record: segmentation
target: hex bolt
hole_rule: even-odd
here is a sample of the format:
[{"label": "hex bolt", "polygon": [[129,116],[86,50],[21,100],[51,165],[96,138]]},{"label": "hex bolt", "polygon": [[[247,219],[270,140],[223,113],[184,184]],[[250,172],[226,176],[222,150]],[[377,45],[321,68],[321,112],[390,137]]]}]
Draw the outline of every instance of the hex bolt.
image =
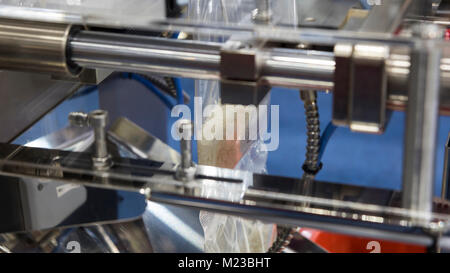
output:
[{"label": "hex bolt", "polygon": [[108,157],[107,145],[106,138],[106,130],[105,130],[108,120],[108,112],[103,110],[96,110],[89,113],[89,121],[91,128],[92,126],[94,130],[95,144],[96,142],[95,149],[95,158],[104,158]]},{"label": "hex bolt", "polygon": [[181,120],[178,129],[181,137],[180,142],[181,158],[181,162],[176,172],[176,179],[184,181],[189,181],[193,179],[195,174],[195,166],[192,161],[192,142],[193,126],[191,120]]},{"label": "hex bolt", "polygon": [[87,114],[83,112],[71,112],[68,118],[71,125],[81,127],[89,126],[88,118],[88,114]]},{"label": "hex bolt", "polygon": [[94,167],[98,169],[108,169],[111,165],[111,158],[108,152],[107,147],[106,126],[108,122],[108,112],[103,110],[95,110],[88,114],[81,112],[73,112],[69,114],[69,120],[71,124],[82,127],[87,126],[92,127],[94,131],[94,139],[95,149],[93,159]]}]

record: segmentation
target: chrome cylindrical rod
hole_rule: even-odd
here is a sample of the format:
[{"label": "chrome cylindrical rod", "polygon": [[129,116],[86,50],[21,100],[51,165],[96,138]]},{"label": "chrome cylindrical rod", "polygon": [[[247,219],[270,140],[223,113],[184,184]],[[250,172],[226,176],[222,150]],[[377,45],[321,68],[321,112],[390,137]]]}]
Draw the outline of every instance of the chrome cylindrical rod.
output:
[{"label": "chrome cylindrical rod", "polygon": [[420,32],[415,34],[425,39],[429,39],[417,43],[413,49],[411,56],[411,64],[410,83],[405,139],[402,199],[404,208],[422,212],[430,213],[432,210],[432,203],[434,194],[435,164],[436,147],[438,130],[439,116],[440,69],[441,55],[441,51],[436,49],[434,42],[438,35],[439,30],[434,25],[429,28],[419,29]]},{"label": "chrome cylindrical rod", "polygon": [[[130,72],[149,72],[163,75],[201,79],[220,80],[220,53],[223,44],[197,41],[189,41],[141,36],[130,34],[121,34],[84,30],[74,34],[69,43],[72,61],[81,67],[92,68],[104,68]],[[260,83],[275,86],[281,86],[305,90],[309,89],[318,90],[333,91],[335,66],[334,54],[330,52],[307,50],[276,48],[272,49],[263,49],[258,53],[261,58],[259,63]],[[409,57],[407,53],[392,54],[386,62],[386,71],[388,79],[388,108],[405,111],[411,61]],[[445,93],[450,91],[450,57],[446,55],[441,60],[441,76],[440,80],[442,88],[441,96],[446,100],[441,100],[441,111],[445,114],[450,114],[450,100]]]},{"label": "chrome cylindrical rod", "polygon": [[173,40],[135,35],[128,35],[87,31],[81,31],[73,36],[70,43],[71,47],[72,61],[84,67],[95,68],[106,68],[125,71],[148,72],[177,76],[215,79],[219,78],[219,74],[220,56],[219,51],[221,47],[216,44],[203,44],[192,41]]},{"label": "chrome cylindrical rod", "polygon": [[95,151],[94,158],[98,159],[99,161],[103,161],[107,159],[109,155],[107,148],[106,128],[108,120],[108,112],[103,110],[96,110],[89,113],[89,122],[94,131],[95,145]]}]

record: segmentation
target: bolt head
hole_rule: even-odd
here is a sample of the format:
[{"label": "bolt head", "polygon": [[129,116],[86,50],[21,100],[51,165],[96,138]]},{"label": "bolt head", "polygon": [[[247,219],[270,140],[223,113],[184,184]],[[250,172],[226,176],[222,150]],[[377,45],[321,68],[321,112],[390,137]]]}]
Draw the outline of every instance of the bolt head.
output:
[{"label": "bolt head", "polygon": [[74,126],[83,127],[88,125],[88,116],[86,113],[82,112],[71,112],[70,114],[69,112],[69,117],[68,117],[70,124]]},{"label": "bolt head", "polygon": [[89,113],[89,122],[92,127],[106,127],[106,126],[108,122],[108,112],[104,110],[96,110]]}]

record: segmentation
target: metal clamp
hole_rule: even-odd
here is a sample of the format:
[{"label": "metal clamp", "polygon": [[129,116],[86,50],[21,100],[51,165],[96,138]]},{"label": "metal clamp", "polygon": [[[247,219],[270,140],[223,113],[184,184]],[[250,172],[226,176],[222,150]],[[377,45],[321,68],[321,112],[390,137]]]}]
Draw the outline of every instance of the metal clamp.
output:
[{"label": "metal clamp", "polygon": [[221,99],[222,103],[227,104],[258,105],[266,96],[270,90],[270,86],[260,84],[260,74],[262,63],[262,58],[259,52],[262,45],[258,44],[253,41],[243,41],[244,39],[239,41],[231,40],[224,45],[221,50],[220,75],[221,73]]},{"label": "metal clamp", "polygon": [[335,58],[336,66],[334,82],[333,113],[333,123],[338,126],[349,126],[352,131],[378,134],[383,133],[390,115],[390,111],[386,108],[387,96],[387,84],[386,67],[385,63],[389,55],[389,47],[380,45],[360,44],[355,45],[347,44],[339,44],[335,46]]}]

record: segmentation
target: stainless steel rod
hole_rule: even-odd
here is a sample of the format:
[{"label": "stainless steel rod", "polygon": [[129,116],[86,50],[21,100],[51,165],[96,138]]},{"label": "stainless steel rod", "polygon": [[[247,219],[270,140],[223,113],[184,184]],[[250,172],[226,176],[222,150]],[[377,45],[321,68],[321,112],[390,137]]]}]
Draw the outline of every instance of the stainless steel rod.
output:
[{"label": "stainless steel rod", "polygon": [[[140,72],[148,72],[172,76],[202,79],[220,80],[220,52],[222,44],[218,43],[179,40],[149,37],[130,34],[119,34],[90,31],[81,31],[72,37],[69,43],[72,61],[82,67],[113,69],[117,71]],[[274,86],[332,91],[334,86],[334,77],[335,63],[333,53],[307,50],[287,49],[276,48],[261,50],[262,60],[260,70],[262,83]],[[409,56],[400,54],[392,54],[386,63],[389,84],[388,88],[389,95],[388,104],[390,108],[404,110],[406,106],[410,63]],[[441,60],[441,112],[450,114],[450,96],[445,94],[450,94],[450,58],[446,57]]]},{"label": "stainless steel rod", "polygon": [[[174,40],[133,35],[94,32],[90,31],[81,31],[70,40],[71,60],[81,66],[91,68],[107,68],[126,71],[149,72],[176,76],[191,77],[199,79],[220,79],[220,54],[221,44],[217,43]],[[308,86],[325,87],[332,90],[334,71],[334,58],[332,54],[326,54],[318,52],[314,53],[308,51],[280,50],[262,52],[265,60],[262,65],[261,72],[265,82],[276,85],[296,87],[303,84],[307,81]]]},{"label": "stainless steel rod", "polygon": [[218,54],[220,47],[212,45],[207,45],[203,46],[198,43],[187,41],[173,40],[145,37],[134,35],[124,35],[108,33],[102,33],[87,31],[82,31],[73,37],[70,42],[72,61],[83,67],[96,68],[108,68],[125,71],[152,72],[169,75],[200,78],[219,78],[219,73],[220,55]]},{"label": "stainless steel rod", "polygon": [[[440,74],[439,66],[441,58],[441,52],[435,49],[433,41],[426,41],[416,47],[412,52],[411,83],[408,106],[405,139],[403,181],[403,207],[413,210],[428,212],[432,212],[432,202],[434,194],[435,163],[439,116],[438,110],[439,106]],[[420,33],[427,36],[433,29],[427,29],[427,32]]]}]

